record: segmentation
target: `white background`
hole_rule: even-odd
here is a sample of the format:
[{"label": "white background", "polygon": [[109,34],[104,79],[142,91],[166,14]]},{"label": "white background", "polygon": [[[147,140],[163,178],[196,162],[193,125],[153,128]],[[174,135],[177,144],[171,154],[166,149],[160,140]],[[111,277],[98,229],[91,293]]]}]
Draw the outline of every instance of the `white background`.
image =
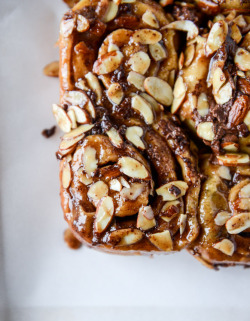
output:
[{"label": "white background", "polygon": [[63,232],[66,227],[60,206],[58,176],[58,163],[55,157],[55,152],[58,146],[60,133],[47,140],[39,133],[55,123],[51,111],[51,102],[58,102],[59,92],[58,79],[45,78],[42,73],[43,68],[49,61],[57,60],[59,50],[53,46],[57,38],[60,18],[67,7],[59,0],[0,0],[1,15],[0,24],[0,101],[1,113],[0,120],[1,164],[0,269],[0,321],[24,321],[125,320],[222,320],[248,320],[249,306],[250,270],[241,268],[226,268],[216,272],[207,269],[185,252],[173,255],[154,257],[126,257],[104,254],[84,247],[77,251],[69,250],[63,242]]}]

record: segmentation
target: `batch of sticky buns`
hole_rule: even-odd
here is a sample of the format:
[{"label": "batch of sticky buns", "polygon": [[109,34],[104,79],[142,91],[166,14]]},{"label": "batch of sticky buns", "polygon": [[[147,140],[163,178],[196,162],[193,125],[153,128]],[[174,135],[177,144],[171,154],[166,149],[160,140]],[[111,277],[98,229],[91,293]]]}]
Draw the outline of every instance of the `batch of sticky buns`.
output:
[{"label": "batch of sticky buns", "polygon": [[198,0],[189,2],[140,0],[65,0],[71,8],[64,16],[60,25],[60,104],[54,104],[52,108],[59,127],[63,132],[57,155],[60,161],[61,202],[65,219],[74,235],[82,242],[97,249],[120,254],[149,254],[174,252],[186,249],[196,258],[209,267],[225,266],[239,264],[250,266],[250,3],[236,0]]}]

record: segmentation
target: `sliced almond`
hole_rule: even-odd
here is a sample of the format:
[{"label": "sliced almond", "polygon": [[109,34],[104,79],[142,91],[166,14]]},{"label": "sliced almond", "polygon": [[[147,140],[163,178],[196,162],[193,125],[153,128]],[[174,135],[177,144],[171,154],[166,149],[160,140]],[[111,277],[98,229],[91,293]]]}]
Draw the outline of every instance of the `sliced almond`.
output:
[{"label": "sliced almond", "polygon": [[72,129],[73,129],[77,128],[76,117],[74,110],[69,110],[67,113],[68,117],[70,118],[71,122],[72,126],[71,124]]},{"label": "sliced almond", "polygon": [[112,198],[108,196],[107,196],[103,198],[102,198],[98,205],[96,212],[96,217],[94,223],[94,229],[96,233],[101,233],[107,228],[111,221],[114,215],[114,203]]},{"label": "sliced almond", "polygon": [[107,184],[106,185],[103,181],[99,181],[91,185],[89,189],[87,194],[90,199],[95,203],[93,204],[97,204],[97,202],[102,198],[108,195],[109,190]]},{"label": "sliced almond", "polygon": [[151,61],[147,53],[146,53],[142,51],[139,51],[132,55],[132,57],[128,60],[128,64],[131,65],[132,70],[142,75],[146,73],[150,65]]},{"label": "sliced almond", "polygon": [[76,121],[81,124],[91,123],[90,118],[87,112],[81,108],[77,106],[70,106],[69,110],[73,110],[75,114],[76,118]]},{"label": "sliced almond", "polygon": [[124,95],[124,93],[122,87],[119,83],[114,83],[110,85],[107,91],[107,95],[110,100],[115,104],[119,105],[123,99]]},{"label": "sliced almond", "polygon": [[228,153],[224,155],[218,155],[216,156],[219,163],[219,164],[227,166],[233,166],[240,165],[249,164],[250,160],[250,159],[249,155],[241,153]]},{"label": "sliced almond", "polygon": [[108,46],[108,52],[114,51],[118,51],[119,49],[119,47],[115,44],[111,42],[110,42]]},{"label": "sliced almond", "polygon": [[151,44],[149,46],[149,51],[153,59],[158,62],[166,58],[167,57],[166,50],[162,44],[158,42],[159,43]]},{"label": "sliced almond", "polygon": [[185,230],[187,221],[187,215],[185,214],[181,214],[179,218],[179,225],[180,231],[180,235],[182,235]]},{"label": "sliced almond", "polygon": [[227,239],[223,239],[222,241],[218,242],[212,246],[214,247],[214,248],[220,251],[226,255],[231,256],[233,255],[234,251],[234,246],[233,242]]},{"label": "sliced almond", "polygon": [[119,8],[117,4],[113,1],[110,1],[107,9],[102,19],[102,21],[106,23],[114,19],[116,16],[118,12],[118,8]]},{"label": "sliced almond", "polygon": [[230,217],[231,217],[231,213],[230,213],[226,211],[222,211],[218,212],[214,219],[216,225],[221,226],[225,225],[225,224]]},{"label": "sliced almond", "polygon": [[43,72],[46,76],[53,77],[58,77],[59,75],[59,62],[57,61],[53,61],[55,62],[52,62],[48,64],[44,67]]},{"label": "sliced almond", "polygon": [[237,152],[239,149],[239,144],[232,142],[225,142],[221,144],[221,147],[225,150],[231,152]]},{"label": "sliced almond", "polygon": [[167,229],[166,231],[153,234],[149,235],[148,237],[151,243],[161,250],[166,251],[172,251],[173,249],[173,242],[169,231]]},{"label": "sliced almond", "polygon": [[88,177],[92,177],[97,169],[98,160],[96,158],[96,151],[93,147],[87,146],[84,148],[83,158],[82,156],[83,166],[85,171],[88,176]]},{"label": "sliced almond", "polygon": [[164,107],[160,104],[151,96],[145,93],[141,93],[140,96],[142,96],[146,101],[150,103],[151,107],[153,107],[153,109],[156,113],[159,112],[163,111],[164,109]]},{"label": "sliced almond", "polygon": [[119,147],[120,149],[123,144],[123,142],[122,138],[119,133],[116,129],[112,127],[109,131],[106,132],[106,133],[109,137],[109,138],[114,146],[118,147],[118,149]]},{"label": "sliced almond", "polygon": [[188,20],[180,20],[171,23],[166,26],[165,26],[161,29],[173,29],[182,31],[187,32],[187,40],[190,40],[195,38],[199,34],[199,30],[197,26],[192,21]]},{"label": "sliced almond", "polygon": [[152,124],[154,119],[154,117],[152,109],[150,104],[144,99],[140,96],[138,95],[136,95],[132,97],[131,102],[131,107],[140,113],[144,119],[147,124]]},{"label": "sliced almond", "polygon": [[117,179],[112,179],[109,183],[110,189],[116,191],[120,192],[122,190],[122,186],[121,182]]},{"label": "sliced almond", "polygon": [[65,111],[62,107],[56,104],[53,104],[52,107],[52,111],[57,122],[57,123],[61,130],[67,133],[68,132],[70,132],[72,124],[70,119],[66,112]]},{"label": "sliced almond", "polygon": [[224,86],[222,86],[218,93],[214,94],[214,96],[216,103],[221,105],[228,102],[232,97],[232,93],[233,93],[231,84],[229,83],[231,82],[227,82]]},{"label": "sliced almond", "polygon": [[184,54],[182,51],[179,57],[178,66],[179,66],[179,70],[183,69],[184,63]]},{"label": "sliced almond", "polygon": [[188,186],[186,182],[182,181],[172,181],[172,182],[165,184],[157,189],[156,188],[156,193],[163,198],[164,201],[172,201],[177,199],[185,195],[188,188]]},{"label": "sliced almond", "polygon": [[77,172],[77,176],[80,182],[87,186],[93,183],[93,179],[89,177],[88,178],[84,172],[83,174],[83,168],[79,168]]},{"label": "sliced almond", "polygon": [[129,83],[133,85],[138,89],[141,91],[145,91],[144,87],[144,83],[145,77],[142,75],[133,71],[130,71],[127,78],[128,83]]},{"label": "sliced almond", "polygon": [[240,15],[236,17],[233,21],[233,22],[239,26],[239,27],[244,28],[247,26],[247,22],[246,21],[242,15]]},{"label": "sliced almond", "polygon": [[139,228],[143,230],[144,231],[148,230],[152,228],[156,225],[156,221],[155,220],[153,211],[151,207],[152,206],[141,206],[138,213],[137,224],[137,228]]},{"label": "sliced almond", "polygon": [[213,140],[215,136],[213,129],[213,123],[211,122],[202,122],[204,123],[199,123],[197,127],[197,134],[199,137],[208,141],[213,141]]},{"label": "sliced almond", "polygon": [[89,89],[89,88],[85,79],[82,79],[80,80],[75,84],[76,88],[80,89],[81,90],[88,91]]},{"label": "sliced almond", "polygon": [[88,85],[92,91],[96,94],[97,98],[97,103],[101,103],[102,93],[102,89],[98,79],[92,72],[88,72],[85,76],[86,80],[87,78]]},{"label": "sliced almond", "polygon": [[118,161],[118,165],[120,166],[120,171],[126,175],[133,178],[144,179],[148,178],[149,177],[149,173],[148,172],[144,165],[138,161],[130,157],[124,156],[125,157],[121,157]]},{"label": "sliced almond", "polygon": [[145,10],[147,11],[142,15],[142,21],[153,28],[154,28],[158,29],[159,27],[159,22],[158,22],[156,17],[153,13],[153,12],[149,10]]},{"label": "sliced almond", "polygon": [[128,127],[125,134],[127,139],[138,148],[143,149],[145,149],[145,146],[141,139],[141,138],[143,134],[143,129],[141,127],[137,126],[130,126],[132,127]]},{"label": "sliced almond", "polygon": [[154,44],[158,42],[162,39],[162,34],[159,32],[155,30],[149,29],[139,29],[141,30],[136,30],[133,35],[132,38],[134,42],[143,44],[147,45]]},{"label": "sliced almond", "polygon": [[234,61],[238,68],[243,71],[249,71],[250,69],[250,52],[245,49],[242,48],[238,48],[235,56]]},{"label": "sliced almond", "polygon": [[205,116],[209,113],[209,105],[207,95],[205,93],[201,93],[198,98],[197,105],[197,110],[200,116],[204,117]]},{"label": "sliced almond", "polygon": [[235,24],[233,24],[231,28],[231,37],[237,44],[241,41],[242,37],[241,33],[237,25]]},{"label": "sliced almond", "polygon": [[171,113],[176,113],[179,109],[186,95],[186,92],[187,90],[183,80],[182,76],[179,76],[177,79],[175,84],[173,93],[174,97],[173,102],[171,108]]},{"label": "sliced almond", "polygon": [[205,49],[207,55],[211,55],[212,54],[221,47],[224,42],[225,42],[228,31],[228,26],[226,22],[222,20],[217,22],[216,22],[211,29],[208,36],[206,44]]},{"label": "sliced almond", "polygon": [[87,104],[83,107],[88,111],[92,118],[95,118],[96,116],[95,108],[91,101],[92,100],[88,100]]},{"label": "sliced almond", "polygon": [[237,214],[233,216],[227,221],[226,226],[228,233],[233,234],[238,234],[247,229],[250,227],[250,214],[249,212],[247,213],[243,213]]},{"label": "sliced almond", "polygon": [[125,187],[121,190],[120,194],[123,199],[126,200],[134,201],[142,194],[145,189],[145,184],[143,183],[134,183],[129,187]]},{"label": "sliced almond", "polygon": [[94,63],[93,70],[97,75],[107,74],[112,72],[118,68],[122,62],[123,58],[123,54],[119,51],[111,51],[113,52],[109,52],[103,55]]},{"label": "sliced almond", "polygon": [[187,46],[185,50],[184,55],[185,59],[184,66],[187,67],[192,63],[194,57],[195,51],[195,46],[196,45],[192,44],[188,46]]},{"label": "sliced almond", "polygon": [[167,106],[171,105],[171,104],[173,100],[173,93],[172,89],[168,83],[161,79],[157,77],[147,77],[144,82],[144,86],[148,94],[149,94],[155,99],[162,104]]},{"label": "sliced almond", "polygon": [[64,162],[62,172],[62,184],[63,188],[67,189],[70,185],[72,178],[70,164],[68,162]]},{"label": "sliced almond", "polygon": [[228,167],[224,166],[220,166],[217,171],[218,175],[222,178],[227,180],[231,180],[232,176],[231,177],[230,169]]},{"label": "sliced almond", "polygon": [[83,16],[79,14],[77,16],[77,31],[79,32],[83,32],[88,30],[90,26],[88,19],[87,19]]},{"label": "sliced almond", "polygon": [[60,151],[67,150],[68,150],[75,145],[82,139],[84,138],[85,134],[80,134],[82,135],[78,135],[78,136],[71,139],[65,140],[63,139],[60,144],[59,146],[60,150]]},{"label": "sliced almond", "polygon": [[80,91],[69,91],[64,93],[64,100],[71,105],[80,106],[82,107],[83,106],[87,103],[89,99],[87,95],[84,93]]},{"label": "sliced almond", "polygon": [[170,71],[168,79],[168,82],[172,89],[174,87],[175,81],[175,76],[176,72],[174,68],[173,70]]},{"label": "sliced almond", "polygon": [[62,20],[61,24],[60,25],[60,34],[64,37],[69,37],[72,33],[75,26],[75,17],[65,20]]},{"label": "sliced almond", "polygon": [[122,177],[119,177],[119,181],[121,182],[122,186],[127,187],[125,188],[130,188],[130,185],[129,184],[124,177],[120,176]]},{"label": "sliced almond", "polygon": [[241,194],[239,194],[241,198],[250,198],[250,183],[246,185],[242,188],[241,187],[240,193]]},{"label": "sliced almond", "polygon": [[63,140],[70,140],[74,139],[91,130],[94,126],[93,124],[86,124],[82,125],[68,133],[63,136]]},{"label": "sliced almond", "polygon": [[174,200],[176,201],[169,201],[164,204],[161,210],[160,215],[161,213],[161,218],[168,223],[180,212],[181,208],[181,202],[178,200]]},{"label": "sliced almond", "polygon": [[143,238],[144,234],[140,231],[141,230],[128,228],[129,229],[122,229],[111,232],[109,236],[109,243],[113,244],[115,246],[123,246],[130,245],[134,244],[138,242]]},{"label": "sliced almond", "polygon": [[250,211],[250,199],[249,197],[247,198],[240,199],[238,206],[240,208],[238,209]]},{"label": "sliced almond", "polygon": [[221,68],[218,67],[214,70],[212,80],[213,89],[213,93],[218,93],[218,92],[224,83],[225,83],[226,79],[226,78]]}]

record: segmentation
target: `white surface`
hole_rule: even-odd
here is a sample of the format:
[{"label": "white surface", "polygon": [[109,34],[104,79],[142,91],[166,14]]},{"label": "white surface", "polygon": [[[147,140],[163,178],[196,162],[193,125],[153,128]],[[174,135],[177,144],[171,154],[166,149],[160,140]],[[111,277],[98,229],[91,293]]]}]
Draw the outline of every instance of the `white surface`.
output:
[{"label": "white surface", "polygon": [[[71,251],[64,244],[62,235],[66,225],[63,220],[59,197],[58,166],[55,155],[59,140],[59,133],[47,140],[40,135],[41,130],[54,124],[50,106],[52,102],[58,102],[58,80],[44,77],[41,70],[47,62],[57,60],[58,50],[52,47],[57,38],[59,20],[66,7],[60,0],[0,0],[1,7],[0,36],[1,67],[0,72],[1,93],[0,97],[1,115],[1,217],[0,262],[0,321],[12,321],[101,320],[194,320],[247,320],[249,307],[250,269],[230,268],[222,269],[218,272],[208,270],[185,252],[169,256],[147,257],[124,257],[105,254],[90,250],[85,247],[78,251]],[[138,306],[146,308],[133,309]]]}]

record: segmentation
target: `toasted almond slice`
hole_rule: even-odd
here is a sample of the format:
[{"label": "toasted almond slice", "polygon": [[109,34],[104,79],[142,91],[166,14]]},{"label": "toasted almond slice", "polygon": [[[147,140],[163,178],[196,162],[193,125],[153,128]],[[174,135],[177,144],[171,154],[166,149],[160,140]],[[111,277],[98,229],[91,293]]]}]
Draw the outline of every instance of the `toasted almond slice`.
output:
[{"label": "toasted almond slice", "polygon": [[88,85],[92,91],[96,94],[97,98],[97,103],[101,104],[102,93],[102,89],[98,79],[92,72],[88,72],[85,76],[86,80],[87,78]]},{"label": "toasted almond slice", "polygon": [[172,251],[173,249],[173,242],[169,231],[167,229],[166,231],[153,234],[149,235],[148,237],[151,243],[161,250],[166,251]]},{"label": "toasted almond slice", "polygon": [[115,246],[123,246],[130,245],[134,244],[138,242],[142,239],[144,235],[143,232],[137,229],[133,229],[130,228],[126,229],[122,229],[111,232],[109,236],[109,243],[113,244]]},{"label": "toasted almond slice", "polygon": [[233,24],[231,28],[231,37],[237,44],[241,41],[242,37],[241,33],[237,25],[235,24]]},{"label": "toasted almond slice", "polygon": [[172,89],[174,87],[175,81],[175,75],[176,71],[174,69],[170,71],[168,79],[168,82]]},{"label": "toasted almond slice", "polygon": [[88,30],[90,26],[88,19],[87,19],[83,16],[79,14],[77,16],[77,31],[79,32],[83,32]]},{"label": "toasted almond slice", "polygon": [[242,48],[238,48],[235,56],[234,61],[238,68],[243,71],[249,71],[250,69],[250,52],[245,49]]},{"label": "toasted almond slice", "polygon": [[175,0],[160,0],[159,2],[162,7],[166,7],[165,6],[173,4],[173,1]]},{"label": "toasted almond slice", "polygon": [[138,161],[130,157],[124,156],[125,157],[121,157],[118,161],[118,165],[120,166],[120,171],[126,175],[133,178],[144,179],[148,178],[149,177],[149,173],[148,172],[144,165]]},{"label": "toasted almond slice", "polygon": [[110,100],[115,104],[119,105],[123,99],[124,95],[124,93],[122,89],[122,86],[118,83],[112,83],[107,91],[107,95]]},{"label": "toasted almond slice", "polygon": [[88,177],[87,177],[85,173],[83,173],[83,168],[79,168],[77,172],[77,176],[80,182],[87,186],[93,183],[93,179]]},{"label": "toasted almond slice", "polygon": [[129,83],[133,85],[138,89],[141,91],[145,91],[144,87],[144,83],[145,77],[142,75],[133,71],[130,71],[127,78],[128,83]]},{"label": "toasted almond slice", "polygon": [[230,169],[228,167],[224,166],[220,166],[217,171],[218,175],[222,178],[227,180],[231,180],[232,176],[231,177]]},{"label": "toasted almond slice", "polygon": [[173,181],[166,184],[165,184],[157,189],[156,188],[156,193],[163,198],[164,201],[172,201],[177,199],[185,195],[188,188],[188,186],[186,182],[182,181]]},{"label": "toasted almond slice", "polygon": [[188,46],[187,46],[185,50],[184,55],[185,59],[184,66],[187,67],[192,63],[194,57],[195,51],[195,46],[196,45],[192,44]]},{"label": "toasted almond slice", "polygon": [[131,65],[132,70],[142,75],[146,73],[150,65],[151,61],[147,53],[146,53],[142,51],[139,51],[132,55],[132,56],[128,61],[128,65]]},{"label": "toasted almond slice", "polygon": [[122,138],[119,133],[116,129],[112,127],[109,131],[106,132],[106,133],[109,137],[110,141],[111,139],[112,144],[118,148],[121,148],[123,144],[123,142]]},{"label": "toasted almond slice", "polygon": [[226,223],[226,228],[229,234],[238,234],[247,229],[250,227],[250,212],[246,213],[243,213],[237,214],[231,217]]},{"label": "toasted almond slice", "polygon": [[145,93],[141,93],[140,96],[144,98],[147,102],[149,102],[155,112],[160,112],[164,110],[164,107],[160,104],[151,96]]},{"label": "toasted almond slice", "polygon": [[174,96],[173,102],[171,108],[171,113],[176,113],[179,109],[186,95],[186,90],[187,90],[182,77],[180,76],[179,76],[176,81],[174,88],[173,94]]},{"label": "toasted almond slice", "polygon": [[197,110],[200,116],[204,117],[205,116],[209,113],[209,105],[207,95],[205,93],[201,93],[198,98],[197,105]]},{"label": "toasted almond slice", "polygon": [[60,25],[60,34],[64,37],[69,37],[72,33],[75,26],[75,17],[70,19],[64,20],[63,19]]},{"label": "toasted almond slice", "polygon": [[225,82],[226,80],[226,78],[221,68],[218,67],[214,70],[212,78],[213,92],[213,93],[217,94],[220,89]]},{"label": "toasted almond slice", "polygon": [[62,184],[63,188],[67,189],[70,185],[72,178],[70,164],[66,161],[65,163],[64,161],[62,172]]},{"label": "toasted almond slice", "polygon": [[218,93],[214,94],[214,97],[217,104],[221,104],[221,105],[228,102],[232,97],[232,93],[233,93],[231,84],[229,83],[231,82],[227,82],[226,84],[222,86]]},{"label": "toasted almond slice", "polygon": [[72,125],[71,124],[72,129],[73,129],[77,128],[76,117],[74,110],[69,110],[67,113],[67,114],[71,121]]},{"label": "toasted almond slice", "polygon": [[120,192],[122,190],[122,186],[121,182],[117,179],[112,179],[109,183],[110,189],[116,191]]},{"label": "toasted almond slice", "polygon": [[233,242],[227,239],[223,239],[222,241],[218,242],[212,246],[214,247],[214,248],[229,256],[232,256],[234,252],[234,246]]},{"label": "toasted almond slice", "polygon": [[162,208],[160,214],[161,214],[161,218],[168,223],[180,212],[181,208],[181,204],[179,200],[174,200],[176,201],[170,201],[165,203]]},{"label": "toasted almond slice", "polygon": [[89,88],[85,79],[82,79],[80,80],[75,84],[76,88],[80,89],[81,90],[88,91],[89,89]]},{"label": "toasted almond slice", "polygon": [[237,72],[237,76],[242,77],[240,78],[245,78],[246,77],[244,72],[239,70]]},{"label": "toasted almond slice", "polygon": [[145,149],[145,146],[141,139],[141,138],[143,134],[143,129],[141,127],[137,126],[130,126],[132,127],[128,127],[125,134],[127,139],[138,148],[143,149]]},{"label": "toasted almond slice", "polygon": [[236,17],[233,21],[233,22],[239,26],[239,27],[244,28],[247,26],[247,22],[246,21],[242,15],[240,15]]},{"label": "toasted almond slice", "polygon": [[147,24],[153,28],[154,28],[158,29],[159,27],[159,22],[158,22],[156,17],[153,13],[153,12],[149,10],[145,10],[147,11],[142,15],[142,21]]},{"label": "toasted almond slice", "polygon": [[57,61],[53,61],[55,62],[52,62],[48,64],[44,67],[43,72],[46,76],[53,77],[58,77],[59,75],[59,62]]},{"label": "toasted almond slice", "polygon": [[240,199],[240,201],[238,205],[239,209],[244,210],[250,211],[250,199],[249,197],[247,198]]},{"label": "toasted almond slice", "polygon": [[95,119],[96,115],[95,108],[91,101],[90,99],[84,107],[89,113],[93,119],[94,117]]},{"label": "toasted almond slice", "polygon": [[187,215],[185,214],[181,214],[179,218],[180,236],[181,235],[182,235],[186,227],[187,219]]},{"label": "toasted almond slice", "polygon": [[108,196],[107,196],[103,198],[102,198],[99,203],[96,212],[96,217],[94,223],[94,229],[96,233],[101,233],[107,228],[111,221],[114,215],[114,203],[112,198]]},{"label": "toasted almond slice", "polygon": [[102,198],[109,195],[108,194],[109,190],[107,184],[106,185],[103,181],[99,181],[91,185],[89,189],[87,194],[90,199],[95,203],[93,204],[97,204],[97,202]]},{"label": "toasted almond slice", "polygon": [[119,47],[115,44],[111,42],[110,42],[108,46],[108,52],[117,51],[119,50]]},{"label": "toasted almond slice", "polygon": [[75,114],[76,118],[76,121],[81,124],[85,124],[90,122],[89,116],[86,111],[81,108],[77,106],[70,106],[69,110],[73,110]]},{"label": "toasted almond slice", "polygon": [[148,230],[152,228],[156,225],[156,221],[155,220],[153,211],[151,206],[141,206],[138,213],[137,222],[137,228],[139,228],[143,230],[144,231]]},{"label": "toasted almond slice", "polygon": [[80,140],[84,138],[85,134],[80,134],[82,135],[78,135],[78,136],[71,139],[65,140],[63,139],[60,144],[59,147],[61,151],[70,149],[72,147],[77,144]]},{"label": "toasted almond slice", "polygon": [[199,30],[197,26],[192,21],[188,20],[178,20],[180,21],[175,21],[162,28],[163,29],[173,29],[182,31],[187,32],[187,40],[190,40],[195,38],[199,34]]},{"label": "toasted almond slice", "polygon": [[167,106],[171,105],[171,104],[173,100],[173,94],[172,89],[168,83],[161,79],[157,77],[147,77],[144,82],[144,86],[148,94],[149,94],[155,99],[162,104]]},{"label": "toasted almond slice", "polygon": [[199,137],[208,141],[213,141],[213,140],[215,136],[213,129],[213,123],[211,122],[206,122],[202,123],[199,123],[197,127],[197,134]]},{"label": "toasted almond slice", "polygon": [[96,158],[96,151],[93,147],[87,146],[84,148],[83,158],[82,156],[83,166],[85,171],[88,177],[92,177],[94,174],[97,168],[98,161]]},{"label": "toasted almond slice", "polygon": [[230,213],[226,211],[219,211],[215,217],[214,220],[216,225],[221,226],[225,225],[225,224],[230,217],[231,217],[231,213]]},{"label": "toasted almond slice", "polygon": [[236,16],[236,12],[237,11],[233,10],[227,15],[226,19],[221,19],[224,20],[227,22],[229,22],[233,20]]},{"label": "toasted almond slice", "polygon": [[184,54],[182,51],[179,57],[178,66],[179,66],[179,70],[183,69],[184,63]]},{"label": "toasted almond slice", "polygon": [[218,155],[216,156],[218,161],[220,165],[230,166],[234,166],[239,165],[249,164],[250,160],[250,159],[249,155],[241,153],[228,153],[224,155]]},{"label": "toasted almond slice", "polygon": [[136,30],[133,35],[132,38],[134,42],[143,44],[147,45],[154,44],[158,42],[162,39],[162,34],[159,32],[155,30],[149,29],[139,29],[141,30]]},{"label": "toasted almond slice", "polygon": [[206,54],[209,55],[210,55],[220,48],[224,42],[225,42],[228,31],[228,26],[226,22],[222,20],[217,22],[216,22],[211,29],[208,36],[207,41],[205,48]]},{"label": "toasted almond slice", "polygon": [[68,132],[70,132],[72,124],[70,119],[66,112],[65,111],[62,107],[56,104],[53,104],[52,107],[52,111],[57,122],[57,123],[61,130],[67,133]]},{"label": "toasted almond slice", "polygon": [[119,177],[119,181],[121,182],[122,186],[127,187],[125,188],[130,188],[130,185],[129,184],[124,177],[120,176],[122,177]]},{"label": "toasted almond slice", "polygon": [[106,23],[114,19],[116,16],[118,12],[118,6],[114,1],[110,1],[106,12],[105,13],[102,19],[102,21]]},{"label": "toasted almond slice", "polygon": [[107,74],[114,71],[115,70],[119,67],[122,62],[123,58],[123,55],[121,51],[111,51],[113,52],[109,52],[103,55],[95,61],[93,68],[94,73],[95,73],[98,75]]},{"label": "toasted almond slice", "polygon": [[221,20],[225,20],[225,16],[222,14],[218,14],[214,17],[213,21],[214,23]]},{"label": "toasted almond slice", "polygon": [[136,95],[132,97],[131,102],[131,107],[140,113],[144,119],[147,124],[152,124],[154,119],[154,117],[152,109],[150,104],[144,99],[140,96],[138,95]]},{"label": "toasted almond slice", "polygon": [[239,149],[239,144],[232,142],[225,142],[221,144],[221,147],[225,150],[231,152],[237,152]]},{"label": "toasted almond slice", "polygon": [[82,107],[83,106],[87,103],[89,99],[87,95],[84,93],[80,91],[69,91],[64,93],[64,100],[71,105],[80,106]]},{"label": "toasted almond slice", "polygon": [[57,153],[61,156],[65,156],[70,154],[75,150],[75,146],[74,145],[72,146],[67,149],[63,150],[59,149]]},{"label": "toasted almond slice", "polygon": [[133,183],[129,188],[125,187],[121,190],[120,194],[123,199],[125,200],[129,200],[133,201],[137,199],[143,192],[145,188],[145,184],[143,183]]},{"label": "toasted almond slice", "polygon": [[82,125],[68,133],[63,136],[63,140],[70,140],[76,138],[89,131],[95,126],[91,124],[85,124],[83,125]]},{"label": "toasted almond slice", "polygon": [[166,58],[167,57],[166,50],[163,45],[158,42],[158,43],[153,44],[149,45],[149,51],[153,59],[158,62]]},{"label": "toasted almond slice", "polygon": [[242,188],[241,189],[239,194],[241,198],[250,198],[250,183],[246,185]]}]

